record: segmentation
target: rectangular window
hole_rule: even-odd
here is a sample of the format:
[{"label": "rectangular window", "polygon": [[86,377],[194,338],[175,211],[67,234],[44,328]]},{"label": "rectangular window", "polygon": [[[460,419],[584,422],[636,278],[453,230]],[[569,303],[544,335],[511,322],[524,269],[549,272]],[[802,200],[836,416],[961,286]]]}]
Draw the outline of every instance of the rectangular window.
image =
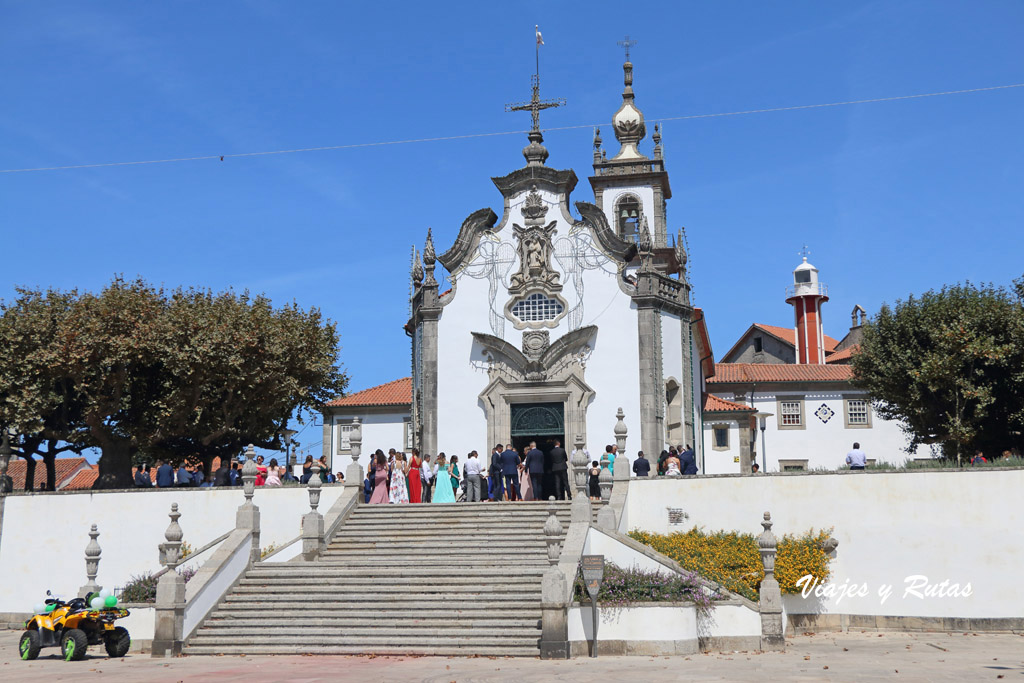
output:
[{"label": "rectangular window", "polygon": [[353,428],[353,424],[338,424],[338,453],[346,452],[351,450],[350,436]]},{"label": "rectangular window", "polygon": [[713,434],[713,450],[729,450],[729,429],[728,425],[715,425],[712,430]]},{"label": "rectangular window", "polygon": [[781,424],[784,426],[798,426],[802,424],[801,403],[798,401],[783,401],[781,404]]},{"label": "rectangular window", "polygon": [[848,419],[849,425],[866,425],[869,423],[868,414],[868,401],[860,399],[852,399],[847,402]]},{"label": "rectangular window", "polygon": [[413,448],[413,432],[411,418],[405,418],[403,426],[404,428],[404,448],[407,452]]},{"label": "rectangular window", "polygon": [[754,346],[754,350],[757,354],[763,351],[763,341],[762,337],[754,337],[753,342]]}]

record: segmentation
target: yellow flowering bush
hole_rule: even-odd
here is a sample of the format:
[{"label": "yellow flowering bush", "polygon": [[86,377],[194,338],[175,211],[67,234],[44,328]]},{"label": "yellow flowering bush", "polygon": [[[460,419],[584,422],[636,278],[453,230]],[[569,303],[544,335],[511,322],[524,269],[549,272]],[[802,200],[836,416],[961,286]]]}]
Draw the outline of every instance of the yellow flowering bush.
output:
[{"label": "yellow flowering bush", "polygon": [[[673,559],[685,569],[696,573],[752,600],[757,600],[759,587],[764,574],[756,536],[752,534],[726,531],[708,532],[695,527],[688,531],[658,534],[635,530],[628,534],[634,539]],[[831,530],[822,530],[815,533],[813,529],[799,536],[786,535],[778,543],[775,574],[783,593],[800,593],[795,582],[808,573],[817,578],[822,585],[830,576],[829,559],[822,546],[829,537]]]}]

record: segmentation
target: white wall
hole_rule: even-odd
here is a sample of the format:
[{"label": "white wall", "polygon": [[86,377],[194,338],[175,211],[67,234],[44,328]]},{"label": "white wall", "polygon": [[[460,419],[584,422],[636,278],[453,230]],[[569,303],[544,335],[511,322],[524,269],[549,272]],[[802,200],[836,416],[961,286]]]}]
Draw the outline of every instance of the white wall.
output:
[{"label": "white wall", "polygon": [[[740,473],[740,430],[738,420],[708,418],[703,425],[704,458],[705,474],[723,474]],[[715,427],[727,426],[729,434],[729,448],[725,450],[716,450],[713,431]]]},{"label": "white wall", "polygon": [[[1017,502],[1024,487],[1024,470],[989,470],[943,472],[796,474],[688,478],[684,480],[632,479],[627,504],[630,528],[662,533],[697,527],[712,531],[723,529],[759,533],[763,512],[771,511],[776,536],[831,527],[839,545],[831,565],[833,585],[865,584],[869,594],[864,597],[835,596],[805,601],[787,600],[787,611],[905,616],[988,617],[1024,617],[1024,587],[1019,576],[1024,563],[1024,546],[1019,541]],[[934,597],[921,599],[904,593],[906,576],[925,575],[932,583],[971,584],[972,595],[965,597]],[[669,526],[665,509],[669,507],[682,507],[689,517],[685,525]],[[882,603],[877,591],[888,584],[894,587],[891,597]]]},{"label": "white wall", "polygon": [[[587,447],[593,456],[602,451],[605,444],[613,443],[617,409],[622,406],[629,435],[627,446],[634,451],[639,448],[639,365],[637,313],[628,295],[621,291],[614,275],[601,269],[583,271],[583,326],[596,324],[599,328],[592,353],[586,364],[585,379],[596,395],[587,412]],[[471,332],[494,333],[489,322],[489,281],[470,277],[467,270],[453,274],[456,282],[453,300],[444,307],[438,326],[438,450],[463,456],[470,450],[488,453],[486,416],[477,396],[489,383],[485,358],[473,342]],[[524,224],[520,207],[526,195],[522,193],[511,201],[507,221],[496,227],[498,238],[514,248],[517,242],[512,235],[512,223]],[[555,240],[567,235],[573,224],[558,207],[559,197],[543,188],[537,188],[550,207],[546,219],[557,221]],[[551,267],[560,273],[564,296],[570,309],[578,302],[579,293],[552,255]],[[522,333],[506,318],[503,339],[521,349]],[[562,318],[556,328],[549,328],[551,343],[570,331],[567,318]],[[508,299],[507,288],[499,286],[495,308],[502,312]],[[574,435],[566,434],[567,447],[571,448]],[[510,272],[518,269],[518,257]]]},{"label": "white wall", "polygon": [[[405,420],[410,417],[410,412],[402,412],[362,414],[362,441],[361,454],[358,461],[365,471],[375,450],[380,449],[387,453],[391,447],[404,452]],[[335,425],[333,429],[332,472],[345,472],[352,461],[349,451],[339,453],[340,435],[340,425],[351,424],[352,415],[334,417]]]},{"label": "white wall", "polygon": [[[18,588],[0,591],[0,612],[26,612],[49,591],[72,598],[86,581],[84,558],[90,524],[97,523],[102,551],[96,583],[109,588],[122,587],[131,576],[159,570],[157,545],[164,542],[171,503],[178,503],[183,537],[195,550],[235,527],[235,511],[244,500],[241,487],[217,489],[162,489],[109,492],[62,492],[5,497],[0,542],[0,585]],[[300,534],[301,515],[309,511],[308,494],[304,487],[261,488],[257,489],[253,500],[261,512],[261,548],[274,543],[280,545]],[[343,486],[324,486],[319,509],[327,510],[343,492]],[[198,560],[205,561],[214,553],[211,549]]]},{"label": "white wall", "polygon": [[[869,458],[899,464],[907,460],[908,456],[904,450],[908,442],[898,423],[884,420],[872,411],[870,428],[846,428],[844,420],[844,397],[853,398],[866,396],[855,391],[842,391],[829,390],[812,392],[758,392],[754,394],[753,407],[759,411],[773,413],[773,417],[767,418],[764,443],[768,472],[780,472],[779,460],[807,460],[807,469],[822,468],[835,469],[845,466],[845,457],[854,442],[859,442]],[[804,396],[804,429],[779,429],[778,399],[784,400],[788,396]],[[824,404],[834,413],[827,423],[813,414]],[[757,461],[763,465],[762,441],[759,429],[757,435]],[[706,437],[707,458],[712,458],[711,443]],[[719,393],[722,398],[733,400],[733,394]],[[928,457],[923,449],[917,457]]]}]

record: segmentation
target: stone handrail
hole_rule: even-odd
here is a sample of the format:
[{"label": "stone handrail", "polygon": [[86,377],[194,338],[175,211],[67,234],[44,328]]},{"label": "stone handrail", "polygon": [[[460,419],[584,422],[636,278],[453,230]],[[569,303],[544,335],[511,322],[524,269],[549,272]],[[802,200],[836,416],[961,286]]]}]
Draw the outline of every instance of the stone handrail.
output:
[{"label": "stone handrail", "polygon": [[237,529],[228,535],[227,539],[189,582],[186,587],[183,627],[183,641],[187,641],[210,613],[220,602],[226,594],[244,575],[250,565],[252,541],[252,532],[247,529]]},{"label": "stone handrail", "polygon": [[232,532],[228,531],[203,546],[198,550],[193,552],[180,560],[172,566],[166,567],[151,575],[153,579],[157,579],[169,571],[190,562],[204,553],[218,545],[230,536]]}]

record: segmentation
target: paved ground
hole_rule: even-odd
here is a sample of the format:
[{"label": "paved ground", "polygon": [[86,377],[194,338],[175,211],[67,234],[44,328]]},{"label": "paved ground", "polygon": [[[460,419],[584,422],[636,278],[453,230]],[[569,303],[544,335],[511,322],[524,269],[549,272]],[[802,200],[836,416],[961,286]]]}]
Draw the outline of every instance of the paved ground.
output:
[{"label": "paved ground", "polygon": [[776,681],[976,681],[999,680],[1024,682],[1024,635],[834,633],[791,637],[786,653],[719,653],[676,658],[614,657],[556,662],[514,658],[440,658],[269,656],[180,657],[170,660],[151,659],[148,655],[131,655],[122,660],[107,660],[99,647],[89,651],[97,653],[80,662],[68,663],[56,658],[57,649],[46,649],[38,660],[26,663],[17,658],[17,631],[1,631],[0,636],[0,680],[14,681],[107,680],[147,683],[211,681],[216,683],[290,681],[306,683],[343,680],[364,681],[434,681],[440,683],[482,681],[513,681],[517,683],[558,680],[615,681],[677,681],[681,680]]}]

